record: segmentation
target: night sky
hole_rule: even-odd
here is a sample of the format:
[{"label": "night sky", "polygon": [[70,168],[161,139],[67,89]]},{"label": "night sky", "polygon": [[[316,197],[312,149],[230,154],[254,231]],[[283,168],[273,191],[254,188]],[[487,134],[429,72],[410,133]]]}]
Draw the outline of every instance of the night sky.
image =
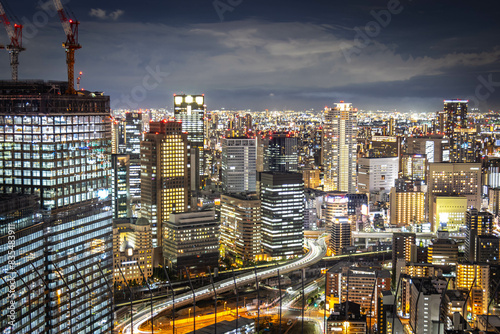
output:
[{"label": "night sky", "polygon": [[[80,22],[80,42],[83,48],[76,53],[76,72],[83,71],[82,87],[89,90],[102,91],[111,96],[113,108],[144,108],[171,107],[173,93],[205,94],[208,109],[319,109],[343,99],[364,110],[434,111],[442,109],[443,98],[470,98],[472,107],[479,105],[482,111],[500,110],[500,5],[495,1],[407,0],[395,1],[353,0],[349,1],[327,0],[294,1],[250,0],[143,0],[139,1],[121,0],[65,0],[65,5]],[[32,0],[2,0],[9,13],[14,14],[25,27],[24,46],[28,49],[20,55],[20,79],[66,80],[65,53],[61,46],[65,38],[59,19],[51,7],[46,14],[39,2]],[[0,50],[0,79],[10,79],[10,70],[7,51]],[[7,35],[1,27],[0,44],[7,44]]]}]

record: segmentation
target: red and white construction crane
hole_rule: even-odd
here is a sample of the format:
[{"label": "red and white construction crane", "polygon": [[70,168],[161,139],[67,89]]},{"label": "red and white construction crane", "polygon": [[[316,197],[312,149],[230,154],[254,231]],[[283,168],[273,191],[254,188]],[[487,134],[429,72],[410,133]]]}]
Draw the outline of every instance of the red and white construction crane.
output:
[{"label": "red and white construction crane", "polygon": [[63,44],[63,48],[65,48],[66,52],[66,56],[68,79],[68,93],[75,94],[74,81],[74,75],[75,53],[76,50],[82,47],[78,42],[78,29],[79,23],[77,20],[69,19],[67,14],[62,5],[61,0],[52,0],[58,13],[67,39]]},{"label": "red and white construction crane", "polygon": [[23,25],[15,24],[12,26],[8,17],[1,2],[0,3],[0,21],[4,26],[7,32],[8,36],[10,40],[10,44],[4,47],[8,51],[10,55],[10,62],[12,73],[12,80],[17,81],[18,77],[19,53],[26,49],[22,47],[22,31]]}]

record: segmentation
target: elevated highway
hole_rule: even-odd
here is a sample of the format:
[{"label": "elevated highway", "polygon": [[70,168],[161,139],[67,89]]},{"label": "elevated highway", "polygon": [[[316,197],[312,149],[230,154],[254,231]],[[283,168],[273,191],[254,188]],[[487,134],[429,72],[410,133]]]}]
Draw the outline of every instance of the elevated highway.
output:
[{"label": "elevated highway", "polygon": [[[316,241],[306,240],[308,248],[308,253],[300,258],[291,261],[286,263],[275,266],[277,267],[261,269],[257,271],[257,278],[261,280],[275,276],[278,269],[282,273],[286,273],[302,269],[320,261],[326,254],[327,247],[323,238]],[[151,333],[151,330],[145,331],[140,331],[139,328],[152,317],[149,307],[133,315],[133,333]],[[211,285],[208,285],[194,290],[196,300],[201,300],[214,296],[214,292]],[[215,288],[218,294],[226,292],[234,289],[234,282],[233,278],[229,278],[216,283]],[[255,283],[255,273],[251,272],[236,276],[236,285],[239,286]],[[192,292],[187,292],[175,297],[175,306],[180,307],[191,304],[193,297]],[[160,301],[153,304],[153,317],[166,310],[172,308],[172,300],[167,301]],[[132,334],[130,319],[120,324],[115,329],[123,329],[123,333],[128,334]]]}]

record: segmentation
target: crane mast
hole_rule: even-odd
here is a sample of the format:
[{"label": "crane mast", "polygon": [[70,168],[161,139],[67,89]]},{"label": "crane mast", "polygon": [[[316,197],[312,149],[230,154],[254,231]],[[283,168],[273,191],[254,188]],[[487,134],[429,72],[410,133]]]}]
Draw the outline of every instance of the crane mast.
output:
[{"label": "crane mast", "polygon": [[7,32],[8,36],[10,40],[10,44],[4,47],[9,53],[10,57],[10,61],[12,76],[12,80],[17,81],[18,77],[19,53],[25,50],[22,46],[22,31],[23,25],[15,24],[12,26],[8,17],[1,2],[0,3],[0,22],[2,22]]},{"label": "crane mast", "polygon": [[53,0],[54,5],[57,11],[67,39],[62,45],[66,52],[67,73],[68,77],[68,94],[75,94],[76,92],[74,86],[74,75],[75,55],[75,51],[82,47],[78,42],[78,30],[79,22],[75,20],[69,19],[64,9],[60,0]]}]

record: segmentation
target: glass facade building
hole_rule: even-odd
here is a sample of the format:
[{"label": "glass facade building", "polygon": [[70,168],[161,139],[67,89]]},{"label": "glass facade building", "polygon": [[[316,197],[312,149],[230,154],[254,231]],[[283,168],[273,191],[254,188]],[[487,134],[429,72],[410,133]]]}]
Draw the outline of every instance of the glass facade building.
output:
[{"label": "glass facade building", "polygon": [[204,120],[206,109],[204,95],[174,95],[174,115],[176,120],[182,122],[182,131],[188,133],[188,139],[191,145],[191,162],[192,166],[191,173],[191,190],[196,191],[200,189],[202,185],[202,180],[205,173],[204,144],[204,128],[205,124]]},{"label": "glass facade building", "polygon": [[114,154],[111,156],[112,160],[112,166],[113,170],[112,177],[112,196],[113,212],[114,218],[125,218],[131,216],[130,203],[130,155],[120,155]]},{"label": "glass facade building", "polygon": [[143,139],[144,133],[143,114],[136,112],[127,112],[124,119],[120,122],[120,136],[118,142],[118,152],[121,154],[126,154],[130,156],[130,168],[129,166],[130,174],[129,178],[131,202],[134,204],[140,202],[141,180],[140,171],[141,173],[140,162],[140,143]]},{"label": "glass facade building", "polygon": [[112,281],[112,205],[110,196],[111,142],[109,98],[101,93],[81,91],[74,95],[65,94],[68,86],[65,82],[21,81],[17,82],[0,82],[0,193],[30,194],[39,196],[44,222],[44,269],[40,271],[47,286],[44,298],[46,333],[64,333],[71,327],[72,333],[104,333],[111,331],[113,297],[109,293],[108,286]]},{"label": "glass facade building", "polygon": [[239,138],[222,138],[222,188],[224,193],[231,193],[252,192],[256,191],[256,165],[257,155],[256,138],[237,137]]},{"label": "glass facade building", "polygon": [[13,333],[45,333],[47,327],[45,321],[45,313],[46,307],[44,297],[44,285],[42,279],[36,274],[35,269],[42,274],[44,270],[44,230],[39,200],[37,195],[0,194],[0,271],[2,279],[0,283],[0,332],[5,333],[9,331]]},{"label": "glass facade building", "polygon": [[263,172],[259,174],[261,206],[261,220],[262,246],[265,253],[272,259],[284,259],[303,254],[304,230],[304,205],[305,200],[304,189],[304,184],[302,178],[302,174],[289,172]]},{"label": "glass facade building", "polygon": [[267,141],[267,146],[265,150],[264,165],[264,171],[290,172],[297,172],[298,168],[298,138],[293,136],[291,133],[272,133]]}]

